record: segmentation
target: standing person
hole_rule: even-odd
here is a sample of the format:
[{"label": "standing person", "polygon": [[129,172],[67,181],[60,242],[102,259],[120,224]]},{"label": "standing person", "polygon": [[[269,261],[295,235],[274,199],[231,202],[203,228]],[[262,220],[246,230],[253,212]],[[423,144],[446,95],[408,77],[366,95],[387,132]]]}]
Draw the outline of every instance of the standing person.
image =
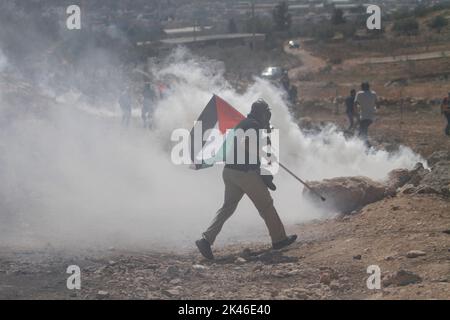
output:
[{"label": "standing person", "polygon": [[377,96],[375,92],[370,90],[370,86],[368,82],[363,82],[361,86],[362,91],[358,92],[355,98],[355,102],[359,107],[360,127],[359,132],[359,136],[366,141],[366,144],[368,144],[368,132],[369,126],[373,123],[375,115],[377,103]]},{"label": "standing person", "polygon": [[293,85],[290,87],[289,94],[290,101],[292,105],[296,105],[298,100],[298,91],[296,86]]},{"label": "standing person", "polygon": [[346,109],[346,113],[349,120],[349,127],[348,129],[349,131],[353,129],[354,128],[355,108],[355,104],[356,90],[354,89],[353,88],[350,92],[350,96],[347,97],[345,101]]},{"label": "standing person", "polygon": [[[226,165],[223,172],[223,178],[225,186],[225,193],[223,206],[218,211],[209,228],[204,232],[201,240],[195,242],[201,254],[206,258],[210,260],[214,259],[211,247],[214,243],[225,222],[230,218],[235,211],[240,201],[246,193],[259,212],[267,227],[272,241],[272,245],[273,249],[277,250],[288,246],[296,241],[297,235],[287,236],[284,227],[278,214],[274,206],[272,198],[268,189],[269,185],[274,190],[274,186],[269,180],[269,183],[265,183],[261,175],[261,165],[259,151],[256,163],[250,163],[250,154],[254,154],[248,141],[242,141],[239,145],[245,154],[245,160],[242,164],[235,161],[231,164]],[[264,100],[257,100],[252,106],[250,114],[243,120],[239,123],[235,129],[241,129],[245,132],[252,130],[256,130],[257,144],[259,147],[259,130],[269,128],[271,114],[269,106]],[[238,148],[235,143],[235,150]],[[239,154],[235,151],[234,155]]]},{"label": "standing person", "polygon": [[126,127],[130,126],[129,125],[130,120],[132,111],[132,104],[131,89],[132,88],[129,87],[125,88],[121,95],[119,99],[119,104],[122,111],[122,124]]},{"label": "standing person", "polygon": [[289,94],[290,84],[290,80],[287,71],[283,71],[283,74],[280,81],[281,81],[282,86],[287,94],[288,92]]},{"label": "standing person", "polygon": [[445,134],[448,136],[450,136],[450,92],[449,92],[447,97],[444,98],[441,104],[441,113],[446,117],[447,121],[447,125],[445,129]]},{"label": "standing person", "polygon": [[149,128],[151,127],[152,115],[152,110],[155,98],[155,93],[153,89],[151,84],[147,84],[144,89],[143,96],[143,100],[141,118],[142,116],[143,124],[144,128]]}]

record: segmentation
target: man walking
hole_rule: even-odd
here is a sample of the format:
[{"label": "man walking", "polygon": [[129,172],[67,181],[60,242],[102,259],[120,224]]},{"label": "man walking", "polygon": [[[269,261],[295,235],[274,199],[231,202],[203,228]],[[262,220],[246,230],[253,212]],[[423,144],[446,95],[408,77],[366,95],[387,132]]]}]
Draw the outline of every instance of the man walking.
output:
[{"label": "man walking", "polygon": [[449,92],[447,97],[444,98],[441,104],[441,113],[446,117],[447,121],[447,125],[445,129],[445,134],[448,136],[450,136],[450,92]]},{"label": "man walking", "polygon": [[369,127],[373,122],[375,116],[377,101],[377,96],[375,92],[370,90],[370,86],[368,82],[363,82],[361,86],[362,91],[357,93],[355,99],[355,104],[359,105],[360,127],[359,132],[359,136],[366,141],[366,144],[368,144],[368,131]]},{"label": "man walking", "polygon": [[352,89],[350,93],[350,96],[347,97],[345,101],[346,107],[346,113],[349,120],[349,126],[348,131],[352,130],[354,127],[355,108],[355,104],[356,90],[354,89]]},{"label": "man walking", "polygon": [[153,106],[155,102],[155,93],[153,88],[151,84],[146,84],[143,94],[143,100],[141,116],[143,123],[143,127],[146,129],[151,128],[152,123],[153,111]]},{"label": "man walking", "polygon": [[[255,153],[250,148],[252,147],[247,139],[241,143],[238,148],[235,144],[235,149],[242,148],[245,155],[245,161],[241,164],[235,161],[226,165],[223,172],[223,178],[225,185],[225,189],[224,204],[218,211],[209,228],[204,232],[201,240],[195,242],[201,254],[206,258],[210,260],[214,259],[211,247],[214,243],[225,222],[230,218],[237,208],[238,204],[245,194],[250,198],[267,226],[272,242],[272,247],[277,250],[288,246],[296,241],[297,237],[296,235],[287,236],[283,225],[273,203],[273,200],[267,187],[275,188],[270,179],[263,179],[261,175],[259,152],[258,153],[256,163],[250,162],[251,154]],[[241,129],[245,132],[251,130],[255,130],[257,141],[257,149],[259,150],[259,130],[269,128],[271,114],[269,106],[264,100],[258,100],[252,105],[251,112],[247,117],[239,123],[235,129]]]},{"label": "man walking", "polygon": [[126,87],[124,91],[122,93],[119,99],[119,104],[122,111],[122,124],[126,127],[130,126],[129,125],[130,120],[132,111],[132,104],[131,89],[130,87]]}]

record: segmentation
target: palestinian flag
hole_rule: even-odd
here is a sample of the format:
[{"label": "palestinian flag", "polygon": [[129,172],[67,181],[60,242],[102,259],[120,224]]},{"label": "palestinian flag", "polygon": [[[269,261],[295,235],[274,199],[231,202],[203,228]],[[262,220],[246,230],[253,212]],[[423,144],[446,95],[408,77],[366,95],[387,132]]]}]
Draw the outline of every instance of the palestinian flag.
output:
[{"label": "palestinian flag", "polygon": [[193,164],[193,168],[197,170],[210,167],[217,163],[225,162],[225,157],[227,152],[226,141],[228,137],[233,136],[233,130],[245,117],[238,111],[225,101],[216,95],[213,96],[199,117],[190,133],[191,160]]}]

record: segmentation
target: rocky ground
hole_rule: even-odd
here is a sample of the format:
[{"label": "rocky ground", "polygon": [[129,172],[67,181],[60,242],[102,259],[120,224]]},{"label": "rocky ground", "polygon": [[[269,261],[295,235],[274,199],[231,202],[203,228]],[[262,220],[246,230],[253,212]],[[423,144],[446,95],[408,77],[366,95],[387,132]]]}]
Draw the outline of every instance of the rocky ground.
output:
[{"label": "rocky ground", "polygon": [[[289,228],[300,235],[300,241],[288,249],[278,252],[273,251],[263,244],[253,243],[221,248],[216,254],[219,258],[214,262],[204,261],[195,251],[178,254],[163,252],[122,252],[117,250],[82,252],[58,251],[50,248],[40,251],[10,251],[2,249],[0,259],[0,297],[4,299],[159,299],[422,299],[450,299],[450,232],[449,201],[436,195],[400,195],[377,202],[367,206],[356,214],[332,220],[310,223]],[[80,265],[82,274],[82,288],[78,291],[69,291],[66,287],[66,267],[72,264]],[[367,268],[372,265],[379,266],[382,276],[382,290],[368,290],[366,283],[368,277]]]},{"label": "rocky ground", "polygon": [[[426,116],[417,117],[413,114],[407,114],[404,128],[388,126],[389,121],[394,121],[393,116],[372,129],[374,139],[388,136],[393,142],[397,138],[428,158],[433,170],[419,179],[407,181],[397,192],[389,193],[374,202],[334,219],[323,221],[315,221],[301,225],[288,226],[289,231],[299,234],[299,242],[282,251],[272,251],[266,243],[246,243],[218,248],[215,253],[218,258],[213,262],[204,261],[193,248],[179,252],[133,251],[111,248],[107,250],[63,250],[50,247],[38,249],[0,248],[0,298],[5,299],[293,299],[450,299],[450,200],[445,191],[450,165],[445,158],[450,150],[447,138],[442,136],[440,126],[432,125],[438,118],[433,112]],[[66,286],[67,267],[74,264],[81,267],[82,290],[69,291]],[[381,274],[381,288],[372,290],[367,288],[368,266],[379,266]],[[315,121],[333,121],[344,124],[343,116],[308,114]],[[438,156],[431,151],[444,150]]]},{"label": "rocky ground", "polygon": [[[382,185],[365,179],[348,179],[344,177],[326,184],[317,181],[324,191],[347,199],[361,198],[362,202],[342,207],[343,214],[335,219],[288,226],[289,232],[299,234],[299,242],[282,251],[272,251],[264,241],[219,247],[215,253],[217,258],[214,262],[204,261],[192,246],[176,252],[148,250],[124,250],[119,248],[82,250],[35,246],[19,247],[5,247],[0,244],[0,299],[450,299],[450,156],[450,139],[443,134],[444,122],[436,104],[427,99],[423,104],[405,100],[405,111],[401,112],[398,100],[384,102],[377,116],[377,120],[370,128],[371,141],[375,147],[392,151],[404,144],[427,159],[431,171],[424,172],[423,168],[393,188],[389,181]],[[345,131],[347,124],[346,116],[324,97],[313,96],[312,106],[302,103],[291,111],[304,128],[321,126],[331,122]],[[81,290],[68,290],[66,284],[69,275],[66,271],[69,265],[78,265],[81,269]],[[300,58],[304,60],[304,65],[290,73],[317,72],[322,65],[305,51],[299,51]],[[381,272],[381,289],[369,289],[367,283],[369,266],[376,266]],[[354,194],[336,192],[336,185],[352,186]],[[11,105],[21,105],[19,101],[12,101]],[[6,92],[5,99],[14,97]]]}]

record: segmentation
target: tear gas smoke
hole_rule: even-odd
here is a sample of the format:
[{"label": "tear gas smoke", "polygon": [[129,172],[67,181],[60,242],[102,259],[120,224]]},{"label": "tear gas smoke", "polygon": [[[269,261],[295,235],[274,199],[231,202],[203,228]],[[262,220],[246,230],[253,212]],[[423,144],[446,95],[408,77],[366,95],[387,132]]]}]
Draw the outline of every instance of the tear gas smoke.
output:
[{"label": "tear gas smoke", "polygon": [[[237,93],[225,80],[223,65],[219,62],[197,57],[182,49],[177,49],[163,62],[149,65],[150,74],[156,79],[168,79],[171,84],[169,95],[155,105],[154,128],[150,131],[141,128],[138,105],[134,105],[132,124],[128,129],[121,127],[118,97],[128,78],[128,73],[117,67],[118,62],[111,52],[93,47],[83,53],[76,62],[78,72],[60,75],[67,62],[48,58],[46,63],[18,68],[0,51],[0,241],[4,244],[46,244],[74,246],[136,246],[150,248],[161,247],[181,248],[189,247],[209,223],[223,199],[223,186],[220,167],[199,171],[191,171],[188,167],[172,165],[170,157],[172,130],[180,128],[190,129],[212,95],[216,93],[244,114],[248,113],[253,101],[263,97],[271,105],[273,112],[273,125],[280,130],[280,160],[305,179],[319,179],[343,176],[364,175],[378,180],[384,179],[389,171],[396,168],[409,168],[422,159],[406,147],[393,154],[382,151],[367,153],[362,142],[356,139],[348,140],[333,127],[328,127],[315,136],[305,135],[292,120],[280,90],[268,82],[257,78],[244,94]],[[300,197],[303,188],[287,174],[281,172],[274,178],[279,188],[273,195],[279,214],[287,224],[325,217],[330,214],[319,211]],[[236,213],[225,227],[218,243],[226,240],[256,240],[269,241],[263,222],[249,200],[244,198]],[[6,80],[3,70],[15,70],[15,79],[23,79],[23,69],[39,68],[29,80],[33,85]]]}]

